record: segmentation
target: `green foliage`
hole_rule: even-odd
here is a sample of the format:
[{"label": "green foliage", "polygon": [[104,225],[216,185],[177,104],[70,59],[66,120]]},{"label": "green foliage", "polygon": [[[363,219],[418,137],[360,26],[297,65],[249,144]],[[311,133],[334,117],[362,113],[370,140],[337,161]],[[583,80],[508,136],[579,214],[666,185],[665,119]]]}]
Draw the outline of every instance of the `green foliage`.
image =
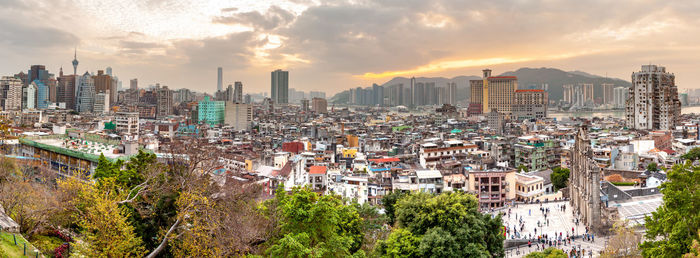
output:
[{"label": "green foliage", "polygon": [[633,182],[609,182],[612,184],[618,186],[633,186],[637,183]]},{"label": "green foliage", "polygon": [[568,257],[565,252],[559,249],[552,247],[550,247],[540,252],[534,252],[530,253],[525,256],[527,258],[566,258]]},{"label": "green foliage", "polygon": [[378,245],[377,250],[380,256],[447,257],[485,257],[492,256],[497,257],[505,255],[503,245],[502,225],[500,217],[493,218],[489,215],[480,213],[478,209],[478,201],[473,195],[461,192],[448,192],[436,196],[425,193],[411,193],[400,199],[396,205],[396,220],[399,228],[392,233],[387,240]]},{"label": "green foliage", "polygon": [[658,171],[658,168],[656,163],[655,162],[651,162],[653,163],[648,164],[646,169],[653,172]]},{"label": "green foliage", "polygon": [[280,220],[279,229],[280,239],[276,241],[267,249],[267,253],[272,256],[313,257],[340,256],[349,256],[359,250],[363,239],[363,233],[361,229],[362,221],[355,206],[344,204],[340,197],[331,195],[320,196],[307,188],[295,187],[289,196],[278,189],[275,201],[276,205],[274,214],[278,215]]},{"label": "green foliage", "polygon": [[406,194],[400,191],[394,191],[387,194],[382,197],[382,203],[384,207],[385,213],[387,217],[389,226],[390,225],[394,225],[395,221],[395,206],[398,201],[401,197],[405,196]]},{"label": "green foliage", "polygon": [[58,247],[62,244],[64,243],[64,241],[58,237],[41,235],[36,234],[32,236],[31,235],[30,242],[41,252],[45,254],[49,254],[53,253],[54,249]]},{"label": "green foliage", "polygon": [[644,257],[680,257],[684,254],[689,252],[692,242],[699,238],[697,233],[700,228],[700,166],[695,166],[689,161],[683,164],[675,165],[667,174],[669,180],[660,186],[663,197],[663,205],[653,212],[651,217],[645,217],[646,235],[647,240],[640,245]]},{"label": "green foliage", "polygon": [[566,168],[557,167],[553,169],[553,172],[550,177],[552,183],[555,191],[566,187],[570,174],[570,170]]},{"label": "green foliage", "polygon": [[140,150],[138,154],[130,159],[126,164],[121,160],[119,160],[112,162],[108,160],[101,154],[99,160],[97,168],[95,169],[94,178],[99,180],[103,178],[115,178],[118,185],[126,189],[132,188],[140,184],[144,181],[144,172],[156,164],[156,154],[144,152]]},{"label": "green foliage", "polygon": [[529,168],[526,166],[522,164],[518,165],[520,166],[517,166],[517,172],[522,172],[520,171],[529,172]]},{"label": "green foliage", "polygon": [[399,229],[394,230],[385,241],[380,241],[377,246],[377,253],[384,257],[417,257],[417,251],[420,239],[420,238],[415,236],[408,230],[401,228],[397,228]]},{"label": "green foliage", "polygon": [[692,149],[685,154],[680,157],[683,159],[694,161],[700,159],[700,148],[697,147]]}]

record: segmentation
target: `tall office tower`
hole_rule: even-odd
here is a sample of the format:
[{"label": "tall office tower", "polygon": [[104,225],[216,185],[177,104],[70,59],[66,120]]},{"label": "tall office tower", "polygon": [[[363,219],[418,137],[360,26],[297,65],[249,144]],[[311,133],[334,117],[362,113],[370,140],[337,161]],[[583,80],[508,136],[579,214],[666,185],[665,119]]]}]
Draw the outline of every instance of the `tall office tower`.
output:
[{"label": "tall office tower", "polygon": [[45,83],[47,82],[50,76],[44,65],[32,65],[28,73],[28,83],[30,83],[36,80],[39,80]]},{"label": "tall office tower", "polygon": [[[488,113],[494,109],[498,112],[503,114],[505,119],[510,119],[513,115],[512,110],[512,106],[514,102],[514,94],[517,87],[517,77],[513,76],[491,76],[491,70],[486,68],[483,72],[483,80],[471,80],[470,82],[472,94],[472,101],[470,102],[475,104],[472,112],[467,111],[471,114],[477,114]],[[481,104],[481,110],[477,113],[478,104]],[[481,101],[478,101],[478,96],[482,96]]]},{"label": "tall office tower", "polygon": [[39,80],[34,80],[31,85],[35,86],[37,90],[36,97],[36,108],[39,109],[47,109],[49,105],[50,101],[49,100],[49,87],[41,81]]},{"label": "tall office tower", "polygon": [[157,100],[156,115],[157,118],[164,118],[172,114],[173,104],[173,94],[171,90],[166,86],[156,87],[156,96]]},{"label": "tall office tower", "polygon": [[417,106],[416,91],[415,92],[416,81],[415,77],[411,77],[410,82],[410,101],[409,105],[412,106]]},{"label": "tall office tower", "polygon": [[548,94],[546,91],[537,89],[525,89],[521,90],[516,90],[515,95],[515,100],[513,106],[514,119],[518,120],[541,119],[546,118],[547,114],[548,98]]},{"label": "tall office tower", "polygon": [[81,76],[78,76],[77,81],[79,82],[77,83],[76,98],[75,111],[82,113],[87,112],[91,112],[94,105],[95,93],[95,82],[93,77],[87,72]]},{"label": "tall office tower", "polygon": [[234,84],[235,87],[233,97],[233,102],[238,103],[243,103],[243,87],[242,82],[238,81],[237,80]]},{"label": "tall office tower", "polygon": [[130,89],[135,90],[139,89],[138,88],[138,79],[136,78],[130,80]]},{"label": "tall office tower", "polygon": [[109,93],[111,102],[113,98],[116,102],[117,91],[116,93],[116,86],[112,77],[112,76],[105,74],[103,70],[98,70],[97,75],[93,76],[95,88],[95,94],[100,93]]},{"label": "tall office tower", "polygon": [[322,98],[313,98],[312,101],[312,107],[314,113],[319,114],[323,113],[323,114],[327,113],[327,100]]},{"label": "tall office tower", "polygon": [[72,63],[74,70],[73,76],[74,75],[78,76],[77,75],[77,69],[79,62],[77,59],[77,49],[76,47],[74,54],[74,60],[73,58]]},{"label": "tall office tower", "polygon": [[628,92],[629,91],[627,87],[617,87],[615,88],[614,89],[614,108],[625,108],[626,100],[627,100]]},{"label": "tall office tower", "polygon": [[25,110],[29,109],[29,110],[37,108],[36,107],[36,99],[37,89],[36,85],[32,83],[24,87],[23,86],[22,105],[22,109]]},{"label": "tall office tower", "polygon": [[583,100],[582,98],[583,105],[588,105],[592,103],[594,103],[594,85],[590,83],[578,83],[576,87],[580,87],[583,95]]},{"label": "tall office tower", "polygon": [[16,78],[8,76],[3,76],[0,80],[0,88],[1,92],[0,101],[0,105],[5,111],[10,110],[21,110],[22,104],[22,81]]},{"label": "tall office tower", "polygon": [[448,104],[455,105],[457,104],[456,99],[457,91],[456,82],[450,82],[447,84],[448,90]]},{"label": "tall office tower", "polygon": [[75,99],[76,81],[77,75],[63,75],[58,78],[57,94],[57,98],[56,102],[65,103],[67,109],[75,109]]},{"label": "tall office tower", "polygon": [[565,102],[569,104],[573,104],[574,88],[574,86],[570,84],[569,84],[561,86],[563,87],[563,102]]},{"label": "tall office tower", "polygon": [[601,89],[603,93],[602,105],[603,104],[612,104],[613,102],[613,92],[614,84],[610,83],[602,83],[601,85]]},{"label": "tall office tower", "polygon": [[223,74],[222,67],[218,67],[217,70],[217,91],[223,91]]},{"label": "tall office tower", "polygon": [[101,114],[105,114],[109,112],[110,100],[109,93],[101,92],[103,93],[99,93],[95,94],[95,100],[92,109],[94,113]]},{"label": "tall office tower", "polygon": [[275,104],[285,104],[289,103],[288,100],[288,95],[289,89],[288,80],[289,76],[288,71],[284,71],[279,69],[271,72],[271,97]]},{"label": "tall office tower", "polygon": [[636,129],[653,130],[673,130],[679,121],[681,110],[681,104],[678,97],[678,92],[675,82],[675,75],[671,73],[667,73],[665,67],[653,65],[643,65],[641,71],[632,74],[632,87],[629,88],[628,99],[626,102],[626,117],[627,127]]}]

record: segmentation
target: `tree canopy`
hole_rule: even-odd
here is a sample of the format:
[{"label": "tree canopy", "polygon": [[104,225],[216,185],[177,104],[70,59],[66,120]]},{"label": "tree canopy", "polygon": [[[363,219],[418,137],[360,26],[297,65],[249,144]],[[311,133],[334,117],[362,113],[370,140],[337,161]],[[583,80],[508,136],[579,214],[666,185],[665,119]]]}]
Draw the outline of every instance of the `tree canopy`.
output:
[{"label": "tree canopy", "polygon": [[555,248],[553,247],[549,247],[540,252],[533,252],[529,253],[524,257],[527,258],[566,258],[568,257],[565,252],[560,249]]},{"label": "tree canopy", "polygon": [[386,241],[381,241],[377,248],[377,253],[382,256],[397,257],[466,257],[503,256],[504,254],[501,217],[497,216],[493,218],[489,215],[480,213],[478,209],[478,201],[473,195],[461,192],[448,192],[437,195],[433,195],[426,193],[412,193],[400,198],[396,206],[396,216],[397,228],[390,235]]},{"label": "tree canopy", "polygon": [[659,207],[649,216],[645,218],[646,234],[646,241],[640,245],[644,257],[680,257],[684,254],[689,252],[692,242],[698,239],[697,233],[700,228],[700,166],[695,166],[689,161],[683,164],[676,165],[667,172],[668,180],[660,186],[663,197],[663,205]]},{"label": "tree canopy", "polygon": [[568,168],[556,167],[555,167],[550,177],[552,183],[555,191],[566,187],[570,175],[570,171]]}]

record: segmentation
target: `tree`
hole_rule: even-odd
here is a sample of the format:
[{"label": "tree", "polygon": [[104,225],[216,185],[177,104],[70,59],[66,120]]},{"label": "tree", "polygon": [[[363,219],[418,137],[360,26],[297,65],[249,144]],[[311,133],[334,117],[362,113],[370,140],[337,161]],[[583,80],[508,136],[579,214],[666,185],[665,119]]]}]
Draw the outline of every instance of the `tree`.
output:
[{"label": "tree", "polygon": [[[687,258],[700,258],[700,242],[696,239],[694,239],[692,245],[690,249],[690,252],[687,253],[682,257]],[[700,236],[700,230],[698,233],[698,236]]]},{"label": "tree", "polygon": [[78,221],[78,225],[83,236],[77,247],[82,254],[92,257],[122,257],[141,256],[146,252],[143,248],[141,238],[134,233],[133,228],[128,222],[128,213],[124,208],[119,206],[117,200],[121,199],[120,193],[111,190],[116,181],[112,178],[106,179],[99,185],[73,178],[67,178],[58,182],[59,190],[75,193],[75,198],[68,205],[75,207],[74,220]]},{"label": "tree", "polygon": [[406,194],[400,191],[396,190],[391,192],[387,194],[382,197],[382,203],[384,207],[385,213],[387,217],[389,226],[390,225],[394,225],[395,221],[395,206],[398,200],[402,197],[406,195]]},{"label": "tree", "polygon": [[684,154],[680,157],[683,159],[694,161],[700,159],[700,148],[698,147],[692,149],[685,154]]},{"label": "tree", "polygon": [[363,235],[360,228],[362,219],[352,205],[345,205],[339,196],[331,195],[320,196],[307,188],[294,187],[289,195],[278,190],[275,200],[276,213],[279,217],[279,240],[273,241],[266,253],[271,256],[282,256],[286,255],[319,257],[334,256],[350,256],[359,250]]},{"label": "tree", "polygon": [[[396,219],[398,228],[406,230],[419,240],[415,250],[417,256],[423,257],[427,256],[440,257],[467,257],[504,256],[502,226],[500,215],[493,218],[489,215],[480,213],[478,209],[478,201],[473,195],[461,192],[448,192],[436,196],[426,193],[411,193],[400,199],[396,206]],[[378,246],[378,254],[386,256],[395,256],[387,252],[391,250],[386,241]],[[405,235],[405,232],[394,230],[388,239],[401,239],[397,234]],[[399,253],[398,256],[411,255],[407,253]],[[404,248],[400,250],[414,250],[409,248]]]},{"label": "tree", "polygon": [[559,249],[553,247],[549,247],[540,252],[534,252],[530,253],[525,256],[527,258],[566,258],[568,257],[565,252]]},{"label": "tree", "polygon": [[387,239],[383,241],[379,241],[377,248],[377,253],[384,257],[418,257],[418,252],[417,251],[420,239],[420,238],[413,235],[408,229],[398,228],[391,233]]},{"label": "tree", "polygon": [[555,191],[566,187],[570,174],[570,170],[567,168],[555,167],[557,168],[554,168],[552,173],[550,177],[552,183]]},{"label": "tree", "polygon": [[641,251],[637,248],[642,239],[641,235],[636,234],[633,228],[629,227],[629,223],[626,221],[620,221],[614,224],[611,230],[614,234],[610,238],[606,247],[605,248],[601,257],[641,257]]},{"label": "tree", "polygon": [[526,166],[522,164],[521,164],[517,166],[517,172],[522,172],[520,171],[529,172],[529,168]]},{"label": "tree", "polygon": [[650,163],[649,163],[646,168],[648,171],[652,171],[653,172],[658,171],[658,168],[656,163],[654,162]]},{"label": "tree", "polygon": [[660,186],[663,197],[663,205],[653,212],[651,217],[647,216],[645,220],[646,232],[646,241],[640,245],[644,257],[680,257],[684,254],[689,252],[692,241],[698,239],[697,233],[700,228],[700,166],[694,166],[688,161],[683,164],[676,165],[667,173],[668,181]]}]

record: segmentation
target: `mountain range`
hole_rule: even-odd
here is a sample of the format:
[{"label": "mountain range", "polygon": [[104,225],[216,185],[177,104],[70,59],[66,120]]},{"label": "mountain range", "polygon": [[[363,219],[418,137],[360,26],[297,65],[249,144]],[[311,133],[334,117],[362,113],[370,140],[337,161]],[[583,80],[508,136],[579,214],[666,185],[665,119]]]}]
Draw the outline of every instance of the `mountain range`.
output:
[{"label": "mountain range", "polygon": [[[618,87],[628,87],[632,84],[628,81],[616,78],[609,78],[588,73],[581,71],[565,71],[554,68],[520,68],[520,69],[503,73],[501,76],[518,76],[518,88],[523,89],[535,88],[539,89],[543,88],[542,84],[548,84],[547,88],[550,100],[558,100],[562,99],[563,93],[563,85],[569,84],[586,83],[591,83],[595,85],[594,94],[596,98],[602,98],[601,83],[611,83]],[[444,86],[449,82],[455,82],[458,90],[457,95],[457,99],[469,99],[469,80],[477,80],[483,78],[480,76],[458,76],[453,78],[437,77],[416,77],[416,82],[435,82],[436,86]],[[396,77],[380,85],[387,86],[403,83],[404,87],[410,84],[410,78],[402,77]],[[336,103],[347,103],[349,96],[349,91],[344,91],[335,95],[331,98],[331,102]]]}]

